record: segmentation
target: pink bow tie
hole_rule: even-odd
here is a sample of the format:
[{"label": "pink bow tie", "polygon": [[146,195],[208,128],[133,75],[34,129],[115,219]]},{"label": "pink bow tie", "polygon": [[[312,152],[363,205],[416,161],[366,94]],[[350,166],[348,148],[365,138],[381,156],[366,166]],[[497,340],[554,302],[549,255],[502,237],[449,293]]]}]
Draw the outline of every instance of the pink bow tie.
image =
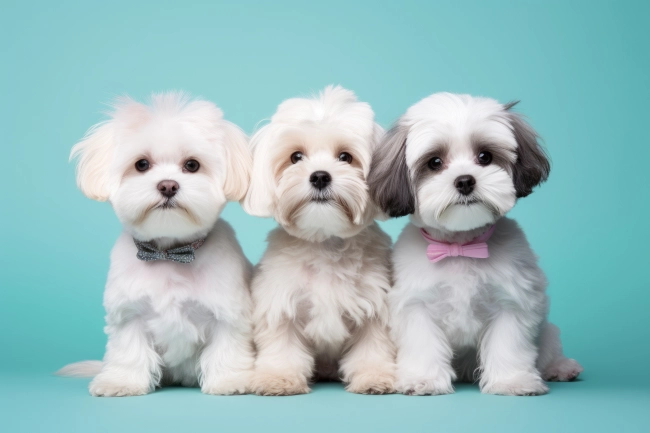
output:
[{"label": "pink bow tie", "polygon": [[427,250],[427,257],[431,263],[435,263],[449,257],[454,257],[461,256],[475,258],[485,258],[489,257],[488,246],[486,242],[494,232],[495,226],[493,225],[487,232],[465,244],[453,243],[447,243],[435,240],[423,229],[420,229],[421,234],[429,243]]}]

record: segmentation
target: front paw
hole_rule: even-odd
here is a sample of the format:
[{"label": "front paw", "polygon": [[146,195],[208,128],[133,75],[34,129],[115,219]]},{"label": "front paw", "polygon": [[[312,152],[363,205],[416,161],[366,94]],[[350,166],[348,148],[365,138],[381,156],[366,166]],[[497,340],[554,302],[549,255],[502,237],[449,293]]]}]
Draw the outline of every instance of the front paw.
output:
[{"label": "front paw", "polygon": [[346,387],[346,391],[359,394],[370,394],[374,395],[381,394],[389,394],[395,391],[394,385],[395,379],[393,372],[379,369],[370,369],[370,370],[359,373],[353,375],[351,381]]},{"label": "front paw", "polygon": [[238,395],[247,393],[250,383],[251,373],[247,371],[238,373],[211,378],[204,380],[201,387],[201,391],[206,394],[215,395]]},{"label": "front paw", "polygon": [[258,395],[265,396],[285,396],[310,393],[310,389],[307,383],[307,379],[302,375],[289,372],[267,371],[258,371],[253,374],[251,385],[251,391]]},{"label": "front paw", "polygon": [[438,376],[433,376],[413,377],[403,378],[399,380],[396,387],[398,392],[408,395],[442,395],[454,393],[454,388],[452,384],[452,378],[448,375],[440,375]]},{"label": "front paw", "polygon": [[111,397],[136,396],[148,394],[151,390],[150,384],[138,383],[129,383],[122,380],[112,379],[101,374],[92,380],[89,386],[90,395],[97,397]]},{"label": "front paw", "polygon": [[481,392],[488,394],[519,396],[529,396],[542,395],[547,393],[549,389],[539,375],[535,373],[520,373],[506,379],[501,379],[491,380],[487,379],[481,381]]}]

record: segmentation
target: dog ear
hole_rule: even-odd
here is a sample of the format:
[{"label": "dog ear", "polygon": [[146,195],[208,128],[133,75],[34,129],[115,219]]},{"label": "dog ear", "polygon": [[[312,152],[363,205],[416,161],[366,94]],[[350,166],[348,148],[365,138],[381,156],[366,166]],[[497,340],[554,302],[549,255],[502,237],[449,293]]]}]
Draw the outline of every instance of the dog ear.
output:
[{"label": "dog ear", "polygon": [[408,128],[399,123],[385,134],[377,149],[374,151],[368,181],[369,188],[371,196],[381,209],[391,217],[397,217],[412,214],[415,210],[415,198],[411,185],[409,169],[406,162],[406,142],[408,134]]},{"label": "dog ear", "polygon": [[263,127],[251,137],[250,145],[253,155],[252,173],[248,190],[241,204],[244,210],[251,215],[261,217],[268,217],[272,216],[273,209],[273,199],[275,192],[276,183],[272,172],[271,163],[271,158],[268,141],[270,132],[271,124]]},{"label": "dog ear", "polygon": [[[513,167],[513,181],[518,199],[519,198],[525,197],[532,193],[534,187],[547,180],[550,170],[550,162],[544,150],[538,142],[538,136],[535,130],[517,113],[508,112],[509,118],[517,144],[517,159]],[[507,111],[518,102],[514,102],[504,106]]]},{"label": "dog ear", "polygon": [[223,133],[223,146],[226,160],[225,177],[223,188],[226,198],[231,201],[239,201],[244,197],[248,188],[252,166],[252,159],[248,145],[248,139],[245,133],[236,125],[224,119],[222,110],[210,101],[198,99],[190,102],[188,96],[179,91],[159,96],[161,104],[165,103],[165,98],[174,101],[181,106],[185,105],[183,111],[186,116],[186,120],[210,136],[216,136],[219,132]]},{"label": "dog ear", "polygon": [[113,157],[114,149],[114,119],[106,122],[100,123],[90,128],[82,140],[73,147],[70,154],[70,160],[79,157],[76,169],[77,184],[84,195],[94,200],[101,201],[106,201],[109,197],[111,191],[109,177],[109,168]]},{"label": "dog ear", "polygon": [[241,201],[245,196],[249,186],[252,167],[252,158],[250,150],[248,146],[248,139],[245,133],[237,126],[230,122],[223,120],[224,138],[227,164],[226,171],[226,177],[224,187],[224,192],[228,200],[235,201]]}]

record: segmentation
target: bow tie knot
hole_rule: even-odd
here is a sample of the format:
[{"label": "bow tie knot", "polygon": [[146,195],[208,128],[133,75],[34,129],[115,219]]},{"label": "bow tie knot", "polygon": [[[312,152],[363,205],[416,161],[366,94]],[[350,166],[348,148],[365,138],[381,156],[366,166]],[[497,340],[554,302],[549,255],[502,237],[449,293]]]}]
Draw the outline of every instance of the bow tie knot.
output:
[{"label": "bow tie knot", "polygon": [[199,239],[189,244],[180,247],[163,250],[159,250],[155,245],[150,242],[145,242],[134,239],[134,242],[138,250],[136,257],[140,260],[146,261],[165,260],[174,261],[180,263],[191,263],[195,258],[195,251],[202,246],[206,239]]},{"label": "bow tie knot", "polygon": [[449,255],[453,257],[458,257],[456,256],[462,255],[463,250],[461,245],[457,243],[451,243],[453,244],[449,244]]},{"label": "bow tie knot", "polygon": [[427,257],[431,263],[435,263],[449,257],[458,257],[460,256],[474,258],[489,258],[488,246],[486,242],[491,236],[496,226],[492,226],[486,233],[464,244],[456,243],[447,243],[433,239],[424,229],[420,229],[421,234],[429,244],[427,248]]}]

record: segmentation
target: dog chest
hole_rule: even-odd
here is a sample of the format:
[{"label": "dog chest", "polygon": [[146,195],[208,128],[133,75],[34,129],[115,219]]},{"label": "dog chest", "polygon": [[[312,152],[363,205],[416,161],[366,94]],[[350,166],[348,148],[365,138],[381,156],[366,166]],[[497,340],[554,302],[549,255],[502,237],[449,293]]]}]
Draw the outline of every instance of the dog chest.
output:
[{"label": "dog chest", "polygon": [[298,318],[303,327],[304,334],[314,342],[327,342],[334,345],[343,343],[349,336],[353,323],[362,321],[368,316],[370,312],[363,297],[359,295],[359,290],[357,278],[342,271],[339,264],[324,261],[317,267],[313,265],[303,265],[303,283],[301,287],[299,300],[296,305]]},{"label": "dog chest", "polygon": [[466,273],[439,283],[431,288],[431,296],[427,303],[427,305],[436,321],[443,330],[453,347],[462,347],[475,346],[488,320],[493,307],[492,297],[488,286],[475,275]]},{"label": "dog chest", "polygon": [[186,360],[195,356],[197,352],[203,345],[209,336],[210,326],[213,320],[213,316],[207,309],[196,302],[189,300],[172,300],[164,305],[158,304],[153,309],[154,313],[147,323],[148,329],[154,340],[154,345],[164,361],[167,368],[182,364]]},{"label": "dog chest", "polygon": [[346,301],[346,288],[339,279],[332,275],[327,275],[319,273],[307,279],[302,291],[301,301],[298,305],[299,312],[304,328],[304,334],[314,341],[337,341],[341,342],[349,336],[349,329],[343,318],[347,310]]}]

